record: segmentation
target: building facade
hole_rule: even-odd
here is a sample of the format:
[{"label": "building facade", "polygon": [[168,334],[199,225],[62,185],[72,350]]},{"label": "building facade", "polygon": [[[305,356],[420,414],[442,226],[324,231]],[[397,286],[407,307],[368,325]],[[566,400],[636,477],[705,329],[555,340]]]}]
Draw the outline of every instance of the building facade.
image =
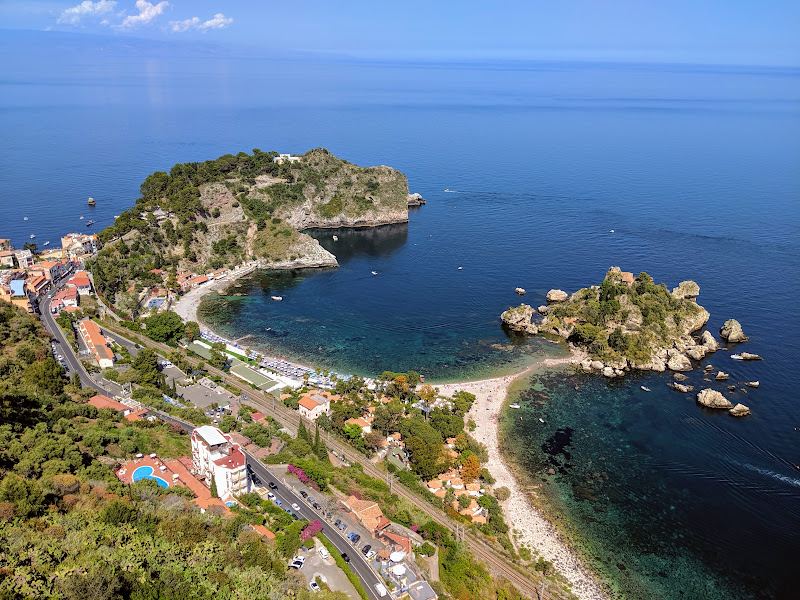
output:
[{"label": "building facade", "polygon": [[205,478],[206,484],[210,487],[213,479],[217,489],[217,494],[220,499],[246,493],[247,489],[246,457],[237,444],[233,443],[230,436],[225,434],[218,428],[206,425],[192,430],[191,439],[193,465],[198,475]]}]

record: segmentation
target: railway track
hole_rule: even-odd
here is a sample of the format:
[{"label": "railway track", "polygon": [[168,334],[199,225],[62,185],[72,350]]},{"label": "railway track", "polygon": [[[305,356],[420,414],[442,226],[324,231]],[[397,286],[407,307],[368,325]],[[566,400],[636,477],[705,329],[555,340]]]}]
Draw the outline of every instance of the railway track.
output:
[{"label": "railway track", "polygon": [[[474,555],[484,561],[493,571],[506,579],[517,588],[520,593],[537,600],[566,600],[568,597],[555,590],[542,590],[530,576],[509,563],[508,557],[498,555],[498,551],[471,532],[464,532],[460,537]],[[296,432],[302,419],[298,413],[286,407],[278,400],[266,392],[251,387],[240,380],[206,364],[206,370],[211,374],[220,376],[224,383],[248,395],[247,403],[260,410],[263,414],[271,416]],[[434,521],[449,530],[454,536],[458,537],[456,524],[448,517],[420,498],[400,482],[393,484],[393,491],[405,498]],[[386,473],[379,470],[370,461],[347,445],[334,438],[328,437],[327,444],[350,461],[359,463],[366,474],[384,481]],[[105,326],[118,335],[169,354],[176,349],[143,337],[134,332],[114,326]]]}]

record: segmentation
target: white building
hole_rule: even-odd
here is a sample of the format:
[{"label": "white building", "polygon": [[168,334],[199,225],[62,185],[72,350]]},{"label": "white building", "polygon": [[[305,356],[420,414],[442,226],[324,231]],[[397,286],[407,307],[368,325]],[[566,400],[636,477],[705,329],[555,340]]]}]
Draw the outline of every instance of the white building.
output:
[{"label": "white building", "polygon": [[299,401],[298,407],[300,415],[304,418],[314,421],[322,414],[328,414],[330,406],[329,402],[325,397],[318,395],[312,396],[303,396]]},{"label": "white building", "polygon": [[233,443],[230,436],[226,435],[218,428],[207,425],[192,430],[191,440],[193,464],[199,476],[204,476],[210,488],[212,477],[216,485],[218,497],[223,499],[227,496],[246,493],[247,489],[246,458],[239,446]]},{"label": "white building", "polygon": [[293,156],[289,154],[280,154],[272,160],[274,161],[272,162],[281,164],[284,162],[299,162],[302,158],[298,156]]}]

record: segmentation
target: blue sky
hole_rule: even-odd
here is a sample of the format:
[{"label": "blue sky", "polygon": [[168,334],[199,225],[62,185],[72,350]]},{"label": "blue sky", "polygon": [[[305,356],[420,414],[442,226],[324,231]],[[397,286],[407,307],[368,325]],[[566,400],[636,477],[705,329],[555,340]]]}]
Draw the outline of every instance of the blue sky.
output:
[{"label": "blue sky", "polygon": [[800,3],[796,0],[755,2],[751,0],[672,0],[667,2],[651,0],[566,0],[489,2],[466,0],[453,2],[406,0],[402,2],[293,0],[280,2],[201,0],[69,0],[65,1],[1,0],[0,22],[4,28],[64,31],[163,40],[205,41],[232,47],[244,45],[268,50],[346,55],[358,58],[450,60],[454,59],[591,60],[778,65],[800,65]]}]

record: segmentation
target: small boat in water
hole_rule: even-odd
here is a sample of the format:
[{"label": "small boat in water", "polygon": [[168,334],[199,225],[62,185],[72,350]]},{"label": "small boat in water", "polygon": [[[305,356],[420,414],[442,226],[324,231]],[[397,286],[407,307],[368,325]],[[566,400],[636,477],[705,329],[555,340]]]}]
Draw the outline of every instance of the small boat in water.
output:
[{"label": "small boat in water", "polygon": [[85,217],[84,216],[80,216],[80,220],[84,220]]},{"label": "small boat in water", "polygon": [[377,275],[379,274],[375,271],[371,271],[372,275]]},{"label": "small boat in water", "polygon": [[96,204],[96,203],[94,199],[95,198],[89,197],[88,201],[88,205],[91,206],[95,206]]},{"label": "small boat in water", "polygon": [[333,241],[338,241],[338,236],[334,235],[332,237]]},{"label": "small boat in water", "polygon": [[448,188],[444,189],[444,192],[450,192],[452,191]]},{"label": "small boat in water", "polygon": [[464,268],[460,266],[459,265],[458,270],[462,270]]},{"label": "small boat in water", "polygon": [[47,246],[51,243],[48,241],[47,241],[42,245]]},{"label": "small boat in water", "polygon": [[520,405],[516,403],[512,404],[509,407],[513,409],[519,409],[520,407]]},{"label": "small boat in water", "polygon": [[30,239],[34,239],[35,237],[35,235],[34,234],[30,234]]},{"label": "small boat in water", "polygon": [[650,392],[651,390],[651,389],[643,385],[639,387],[646,392]]},{"label": "small boat in water", "polygon": [[24,220],[27,221],[28,219],[27,215],[26,217],[25,215]]},{"label": "small boat in water", "polygon": [[86,223],[86,225],[87,227],[92,226],[94,223],[95,222],[91,220]]},{"label": "small boat in water", "polygon": [[731,358],[735,360],[744,360],[742,356],[738,354],[730,354]]},{"label": "small boat in water", "polygon": [[540,417],[538,420],[543,424],[546,422]]},{"label": "small boat in water", "polygon": [[271,299],[275,301],[281,301],[283,300],[282,296],[271,296]]}]

